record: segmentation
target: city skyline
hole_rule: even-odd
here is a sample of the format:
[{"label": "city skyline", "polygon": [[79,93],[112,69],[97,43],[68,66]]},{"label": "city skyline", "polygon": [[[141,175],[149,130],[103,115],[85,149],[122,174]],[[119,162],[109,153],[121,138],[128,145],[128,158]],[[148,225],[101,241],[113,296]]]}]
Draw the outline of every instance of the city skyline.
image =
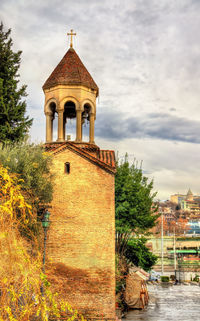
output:
[{"label": "city skyline", "polygon": [[144,174],[154,179],[154,189],[158,191],[157,199],[168,199],[171,194],[184,193],[190,188],[194,194],[200,194],[197,178],[200,174],[199,164],[200,156],[198,149],[200,142],[200,111],[199,104],[200,98],[199,65],[200,47],[198,40],[198,35],[200,24],[199,18],[200,2],[193,0],[169,1],[165,0],[148,2],[139,0],[134,1],[75,1],[45,1],[38,3],[34,1],[12,0],[6,1],[2,0],[0,5],[1,19],[4,24],[4,29],[12,28],[11,36],[14,43],[13,50],[23,50],[20,72],[21,83],[28,84],[27,113],[35,119],[31,131],[31,139],[35,142],[45,141],[44,95],[41,87],[50,74],[69,48],[69,40],[66,33],[73,29],[77,33],[74,44],[75,50],[99,87],[101,96],[97,102],[97,118],[95,128],[96,143],[102,148],[114,149],[122,157],[127,151],[131,162],[135,157],[139,163],[143,161]]}]

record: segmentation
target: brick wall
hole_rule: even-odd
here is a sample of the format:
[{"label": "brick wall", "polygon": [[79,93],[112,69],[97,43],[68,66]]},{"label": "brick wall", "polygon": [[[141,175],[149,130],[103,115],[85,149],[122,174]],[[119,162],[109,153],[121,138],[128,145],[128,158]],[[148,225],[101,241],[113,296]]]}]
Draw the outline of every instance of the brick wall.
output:
[{"label": "brick wall", "polygon": [[[48,234],[47,255],[54,268],[54,273],[52,277],[53,282],[61,284],[66,299],[76,308],[87,317],[96,319],[115,319],[115,235],[114,231],[115,227],[114,200],[114,176],[70,150],[67,149],[55,155],[52,169],[55,174],[54,193],[51,212],[51,225]],[[70,162],[70,174],[64,173],[64,162]]]}]

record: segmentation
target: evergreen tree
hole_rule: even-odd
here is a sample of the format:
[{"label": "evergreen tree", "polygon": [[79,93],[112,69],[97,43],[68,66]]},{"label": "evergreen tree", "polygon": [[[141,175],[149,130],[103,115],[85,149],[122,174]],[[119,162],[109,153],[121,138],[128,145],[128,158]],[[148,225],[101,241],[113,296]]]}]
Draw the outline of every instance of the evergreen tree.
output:
[{"label": "evergreen tree", "polygon": [[125,155],[125,160],[120,163],[117,167],[117,171],[115,181],[115,189],[116,211],[116,250],[119,255],[125,255],[127,244],[131,238],[134,233],[143,234],[155,225],[156,219],[160,216],[156,214],[157,208],[153,206],[153,200],[156,194],[157,193],[152,193],[153,185],[153,181],[149,182],[147,177],[144,176],[141,168],[137,168],[137,163],[133,164],[130,166],[128,161],[128,157]]},{"label": "evergreen tree", "polygon": [[3,26],[3,22],[0,25],[0,141],[4,145],[8,142],[13,142],[18,141],[25,137],[32,123],[32,119],[25,115],[26,109],[26,103],[23,97],[26,97],[26,86],[24,85],[18,88],[19,80],[19,76],[18,72],[20,65],[20,61],[21,51],[16,52],[16,53],[12,51],[12,47],[13,43],[10,37],[11,29],[5,32],[4,33]]}]

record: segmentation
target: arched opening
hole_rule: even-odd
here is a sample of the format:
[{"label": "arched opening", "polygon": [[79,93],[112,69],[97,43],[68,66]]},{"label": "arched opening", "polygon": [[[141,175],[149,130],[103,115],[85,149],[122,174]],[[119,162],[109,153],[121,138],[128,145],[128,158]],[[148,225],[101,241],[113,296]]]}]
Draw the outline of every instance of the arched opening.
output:
[{"label": "arched opening", "polygon": [[75,102],[69,101],[65,103],[64,108],[63,126],[64,132],[64,140],[70,140],[74,141],[76,137],[76,107],[74,103]]},{"label": "arched opening", "polygon": [[56,108],[56,104],[53,102],[52,101],[49,105],[49,108],[48,108],[51,114],[52,119],[51,122],[52,120],[51,129],[52,137],[52,141],[56,141],[57,137],[57,130],[58,122]]},{"label": "arched opening", "polygon": [[89,135],[90,121],[90,117],[91,107],[87,102],[84,106],[84,111],[82,113],[82,138],[84,142],[89,141]]}]

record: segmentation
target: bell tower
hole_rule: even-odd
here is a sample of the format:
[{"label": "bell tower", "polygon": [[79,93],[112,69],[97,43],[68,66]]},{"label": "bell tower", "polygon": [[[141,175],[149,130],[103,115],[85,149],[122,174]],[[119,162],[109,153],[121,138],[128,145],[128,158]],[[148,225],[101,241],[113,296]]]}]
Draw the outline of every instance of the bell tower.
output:
[{"label": "bell tower", "polygon": [[46,81],[43,86],[43,90],[45,95],[45,100],[44,111],[46,118],[46,143],[53,143],[53,123],[56,115],[58,117],[57,136],[56,142],[66,142],[68,123],[70,119],[76,119],[76,134],[75,143],[83,143],[83,132],[82,128],[84,123],[87,121],[89,122],[89,143],[94,145],[94,134],[96,114],[96,99],[99,93],[98,87],[80,59],[73,47],[73,35],[77,35],[71,29],[71,33],[68,33],[71,37],[70,47],[65,55]]},{"label": "bell tower", "polygon": [[[98,87],[73,48],[73,29],[69,34],[71,38],[70,48],[44,84],[43,89],[45,96],[44,112],[46,117],[46,139],[45,150],[51,154],[52,158],[51,170],[55,177],[54,182],[53,197],[51,203],[51,224],[48,231],[47,249],[48,264],[52,265],[48,277],[50,281],[63,297],[76,309],[88,319],[94,321],[100,320],[115,321],[115,195],[114,191],[115,185],[114,177],[116,172],[115,155],[113,150],[102,150],[95,143],[95,137],[96,99],[99,93]],[[71,141],[68,139],[70,122],[73,118],[76,125],[76,132],[75,139]],[[89,124],[89,140],[83,139],[83,125],[86,120]],[[53,123],[57,123],[57,133]]]}]

